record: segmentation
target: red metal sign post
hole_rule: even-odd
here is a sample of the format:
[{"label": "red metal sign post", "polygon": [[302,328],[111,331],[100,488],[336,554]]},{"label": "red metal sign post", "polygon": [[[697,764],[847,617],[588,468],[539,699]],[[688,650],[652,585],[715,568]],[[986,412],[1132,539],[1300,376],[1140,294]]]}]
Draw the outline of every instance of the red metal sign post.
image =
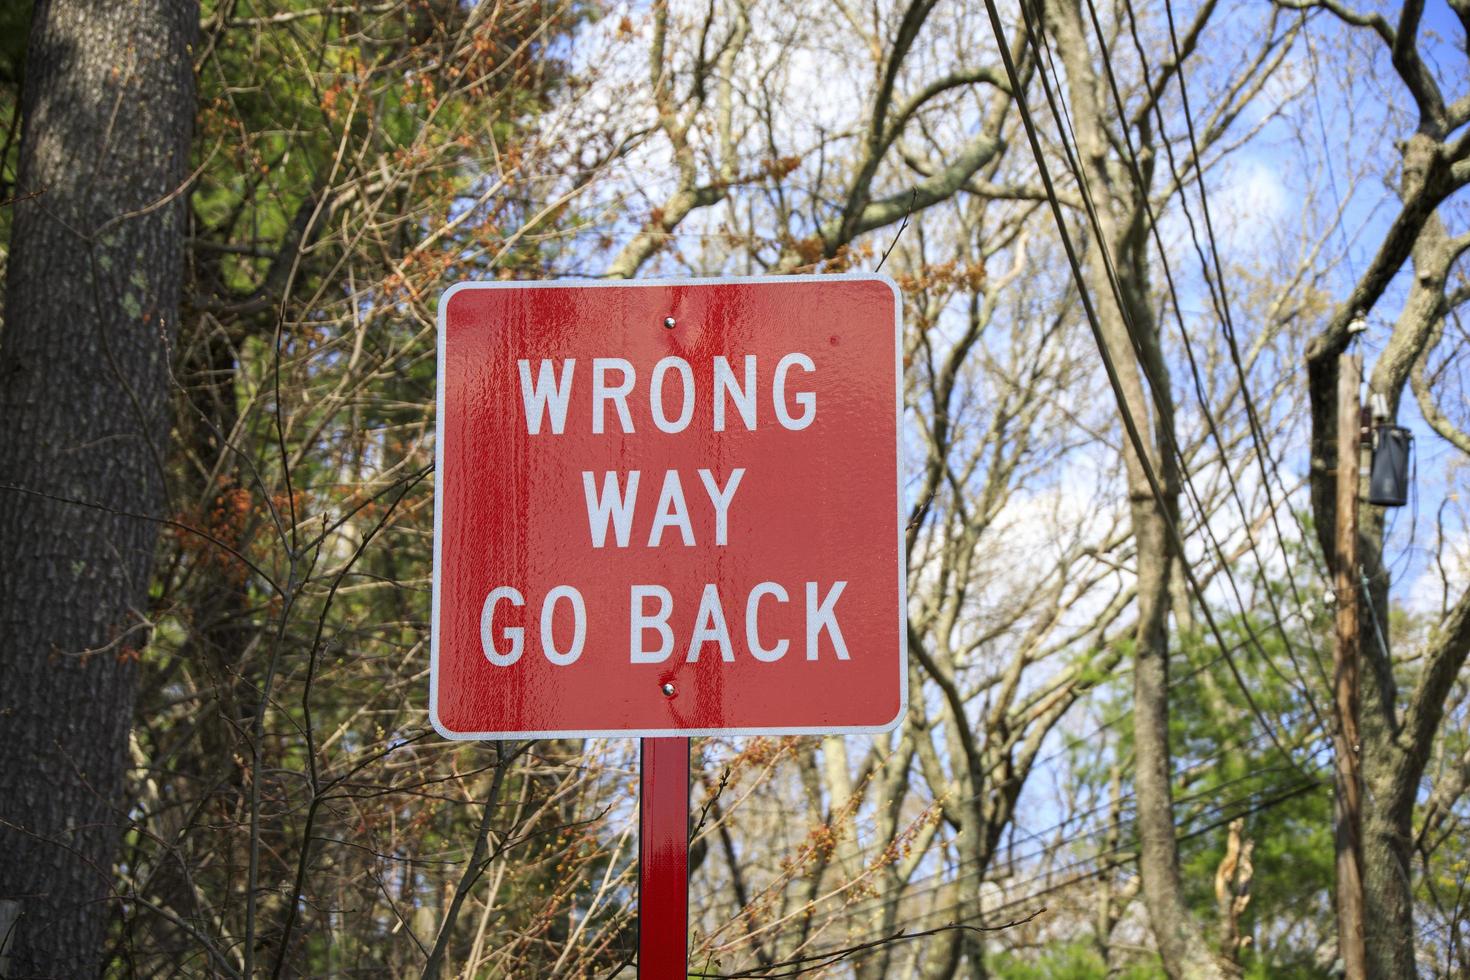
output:
[{"label": "red metal sign post", "polygon": [[645,980],[684,977],[687,957],[688,736],[874,733],[896,727],[907,702],[904,542],[898,446],[902,403],[897,289],[879,276],[854,275],[638,282],[465,283],[440,298],[430,719],[441,735],[457,739],[628,736],[643,738],[640,969]]},{"label": "red metal sign post", "polygon": [[663,738],[641,739],[640,798],[639,944],[638,959],[640,980],[683,980],[687,975],[689,767],[689,738]]}]

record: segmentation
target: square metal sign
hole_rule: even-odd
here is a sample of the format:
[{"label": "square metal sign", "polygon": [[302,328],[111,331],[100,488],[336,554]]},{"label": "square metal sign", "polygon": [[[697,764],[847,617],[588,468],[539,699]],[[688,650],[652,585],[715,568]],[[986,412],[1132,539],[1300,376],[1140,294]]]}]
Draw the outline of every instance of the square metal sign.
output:
[{"label": "square metal sign", "polygon": [[805,734],[885,731],[897,725],[907,703],[904,532],[900,509],[901,355],[900,298],[891,281],[870,274],[736,279],[457,284],[439,303],[437,444],[430,714],[437,731],[453,739],[611,735]]}]

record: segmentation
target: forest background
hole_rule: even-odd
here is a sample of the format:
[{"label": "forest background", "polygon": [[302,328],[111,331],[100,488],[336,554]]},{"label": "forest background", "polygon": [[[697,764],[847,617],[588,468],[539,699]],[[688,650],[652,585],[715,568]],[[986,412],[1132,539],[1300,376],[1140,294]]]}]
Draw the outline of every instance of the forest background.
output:
[{"label": "forest background", "polygon": [[[1470,971],[1470,685],[1470,401],[1467,396],[1470,217],[1470,2],[1024,0],[1014,3],[532,0],[223,0],[45,1],[0,6],[0,423],[0,976],[632,976],[636,939],[636,742],[624,738],[451,745],[426,724],[436,300],[461,280],[882,271],[903,290],[910,704],[902,726],[885,737],[695,739],[691,822],[691,976],[1326,977],[1343,969],[1334,870],[1333,572],[1363,596],[1360,758],[1366,976],[1458,976]],[[1416,437],[1416,485],[1408,508],[1362,507],[1356,568],[1334,541],[1338,368],[1347,352],[1366,358],[1367,392]]]}]

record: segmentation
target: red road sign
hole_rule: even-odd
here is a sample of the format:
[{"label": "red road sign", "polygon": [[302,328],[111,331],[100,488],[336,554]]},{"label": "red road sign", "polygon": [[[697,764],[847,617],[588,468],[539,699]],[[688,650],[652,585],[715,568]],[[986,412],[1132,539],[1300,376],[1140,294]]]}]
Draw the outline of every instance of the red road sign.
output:
[{"label": "red road sign", "polygon": [[459,739],[591,735],[791,734],[880,731],[896,726],[906,704],[903,532],[899,509],[899,298],[890,281],[871,275],[723,280],[459,284],[447,291],[439,305],[437,466],[431,717],[441,735]]}]

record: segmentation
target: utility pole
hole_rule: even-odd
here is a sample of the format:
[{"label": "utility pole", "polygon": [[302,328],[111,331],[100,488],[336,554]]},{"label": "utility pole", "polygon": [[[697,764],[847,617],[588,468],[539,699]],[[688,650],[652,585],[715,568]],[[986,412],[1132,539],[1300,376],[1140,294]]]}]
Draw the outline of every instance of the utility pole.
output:
[{"label": "utility pole", "polygon": [[1336,891],[1340,955],[1347,980],[1365,980],[1364,895],[1362,878],[1360,746],[1358,716],[1360,610],[1358,524],[1362,429],[1360,391],[1363,366],[1361,355],[1343,354],[1338,360],[1336,510],[1334,583],[1336,599],[1334,658],[1335,781],[1334,814],[1336,853]]}]

